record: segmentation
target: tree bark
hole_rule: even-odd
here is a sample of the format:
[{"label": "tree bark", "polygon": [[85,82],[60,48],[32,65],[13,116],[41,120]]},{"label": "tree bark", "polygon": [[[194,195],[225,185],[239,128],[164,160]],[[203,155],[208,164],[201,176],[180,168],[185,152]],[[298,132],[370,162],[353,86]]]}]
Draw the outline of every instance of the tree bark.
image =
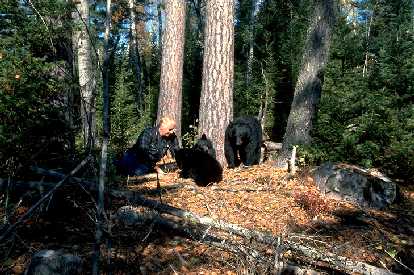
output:
[{"label": "tree bark", "polygon": [[88,33],[89,19],[89,6],[87,0],[75,1],[77,11],[74,14],[74,20],[79,30],[74,32],[74,40],[76,45],[75,49],[77,50],[78,76],[79,80],[81,103],[81,107],[82,127],[84,142],[84,148],[86,152],[90,151],[95,146],[96,132],[96,109],[95,105],[96,89],[96,81],[92,63],[90,38]]},{"label": "tree bark", "polygon": [[323,79],[323,72],[328,61],[329,49],[331,41],[332,31],[335,19],[334,0],[316,0],[315,4],[313,17],[307,33],[307,40],[305,45],[301,68],[296,85],[290,112],[287,123],[286,131],[283,140],[283,144],[281,153],[278,158],[276,166],[286,168],[292,145],[310,144],[311,140],[310,133],[313,121],[316,115],[317,105],[320,99]]},{"label": "tree bark", "polygon": [[217,160],[221,163],[223,167],[227,165],[224,154],[224,144],[225,130],[229,122],[233,117],[233,86],[234,64],[234,2],[231,0],[208,0],[206,9],[207,17],[205,28],[203,71],[202,80],[202,87],[200,103],[199,120],[199,135],[205,133],[209,139],[211,139],[216,150]]},{"label": "tree bark", "polygon": [[186,1],[182,0],[166,0],[165,4],[166,20],[165,29],[163,34],[161,72],[160,87],[160,92],[158,102],[158,108],[157,121],[166,116],[173,118],[176,122],[176,134],[180,139],[181,135],[181,122],[182,100],[182,83],[183,73],[184,53],[185,23]]}]

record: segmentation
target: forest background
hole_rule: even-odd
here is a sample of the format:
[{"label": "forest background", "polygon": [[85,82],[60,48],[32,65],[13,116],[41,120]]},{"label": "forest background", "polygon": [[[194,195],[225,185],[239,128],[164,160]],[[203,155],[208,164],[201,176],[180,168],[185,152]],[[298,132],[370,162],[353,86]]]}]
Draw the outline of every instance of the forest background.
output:
[{"label": "forest background", "polygon": [[[110,159],[116,158],[130,146],[144,127],[155,124],[157,118],[161,71],[161,35],[165,20],[165,5],[159,1],[113,1],[111,7],[111,28],[105,49],[105,2],[94,1],[87,6],[89,14],[87,22],[78,19],[81,15],[80,2],[57,0],[16,1],[6,0],[0,2],[0,171],[2,177],[24,177],[28,167],[34,164],[51,168],[68,168],[92,151],[99,151],[104,130],[103,113],[104,67],[109,72],[107,80],[110,98]],[[411,0],[389,1],[376,0],[344,1],[336,4],[338,14],[334,27],[328,62],[323,75],[323,87],[316,120],[311,131],[312,143],[298,147],[300,165],[315,165],[327,160],[346,162],[379,169],[394,178],[411,181],[414,177],[414,4]],[[234,80],[233,109],[234,117],[245,115],[257,116],[267,101],[265,132],[268,138],[276,142],[282,142],[304,51],[307,29],[311,20],[314,2],[306,0],[281,1],[277,0],[250,1],[235,1]],[[193,0],[186,2],[185,39],[183,62],[181,129],[183,144],[190,145],[197,133],[202,82],[205,12],[205,1]],[[86,104],[96,105],[96,133],[91,146],[84,137],[83,121],[86,119],[81,99],[82,83],[79,72],[80,54],[74,39],[86,24],[90,45],[88,74],[91,79],[94,101]]]}]

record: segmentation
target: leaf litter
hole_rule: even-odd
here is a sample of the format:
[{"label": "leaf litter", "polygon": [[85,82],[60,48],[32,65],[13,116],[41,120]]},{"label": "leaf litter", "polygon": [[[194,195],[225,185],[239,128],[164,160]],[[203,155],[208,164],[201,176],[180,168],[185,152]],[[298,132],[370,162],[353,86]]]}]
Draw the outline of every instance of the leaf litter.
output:
[{"label": "leaf litter", "polygon": [[[304,170],[292,178],[286,171],[275,168],[269,163],[246,168],[225,169],[222,181],[206,187],[199,187],[192,180],[180,178],[178,172],[168,173],[159,179],[162,191],[162,202],[178,208],[254,230],[270,233],[277,236],[289,236],[304,244],[357,261],[361,261],[384,268],[403,270],[396,260],[407,264],[411,256],[410,252],[414,247],[414,189],[409,187],[402,188],[403,200],[384,210],[361,208],[346,202],[325,198],[318,192],[309,173]],[[104,258],[112,258],[112,263],[103,263],[104,272],[112,270],[114,274],[241,274],[252,268],[230,253],[199,242],[189,240],[162,229],[151,226],[122,226],[116,223],[111,229],[112,238],[111,251],[106,244],[102,250]],[[14,246],[11,250],[1,247],[7,253],[7,257],[0,266],[0,273],[5,274],[21,274],[29,261],[32,253],[40,249],[64,248],[83,257],[85,269],[89,273],[90,261],[94,240],[93,202],[79,189],[77,194],[65,196],[81,207],[75,216],[68,218],[44,217],[40,215],[28,221],[23,228],[18,230],[18,240],[14,239]],[[138,184],[120,184],[126,189],[144,193],[157,188],[156,180]],[[128,204],[125,200],[107,201],[108,212],[114,214],[118,207]],[[15,215],[21,215],[31,205],[23,205],[16,209]],[[157,195],[146,195],[150,199],[159,199]],[[62,189],[63,193],[73,191]],[[177,185],[182,187],[168,189]]]}]

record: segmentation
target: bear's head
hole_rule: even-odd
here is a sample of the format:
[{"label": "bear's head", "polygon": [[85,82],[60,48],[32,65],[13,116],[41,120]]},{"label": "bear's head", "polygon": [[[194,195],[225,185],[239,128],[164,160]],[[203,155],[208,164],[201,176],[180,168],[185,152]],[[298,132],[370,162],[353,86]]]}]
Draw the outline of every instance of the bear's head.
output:
[{"label": "bear's head", "polygon": [[241,124],[233,124],[232,127],[230,134],[231,138],[236,146],[241,146],[249,142],[250,133],[250,129],[247,125]]},{"label": "bear's head", "polygon": [[194,150],[205,152],[214,157],[215,157],[215,150],[211,141],[211,140],[208,139],[204,133],[202,136],[196,143],[193,147]]}]

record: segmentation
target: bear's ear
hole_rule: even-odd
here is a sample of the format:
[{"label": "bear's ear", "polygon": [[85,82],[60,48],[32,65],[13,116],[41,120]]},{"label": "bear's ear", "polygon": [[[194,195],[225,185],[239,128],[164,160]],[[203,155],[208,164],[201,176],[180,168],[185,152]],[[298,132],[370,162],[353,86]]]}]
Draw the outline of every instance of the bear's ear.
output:
[{"label": "bear's ear", "polygon": [[207,138],[205,133],[203,133],[201,137],[201,139],[202,139],[206,140]]}]

